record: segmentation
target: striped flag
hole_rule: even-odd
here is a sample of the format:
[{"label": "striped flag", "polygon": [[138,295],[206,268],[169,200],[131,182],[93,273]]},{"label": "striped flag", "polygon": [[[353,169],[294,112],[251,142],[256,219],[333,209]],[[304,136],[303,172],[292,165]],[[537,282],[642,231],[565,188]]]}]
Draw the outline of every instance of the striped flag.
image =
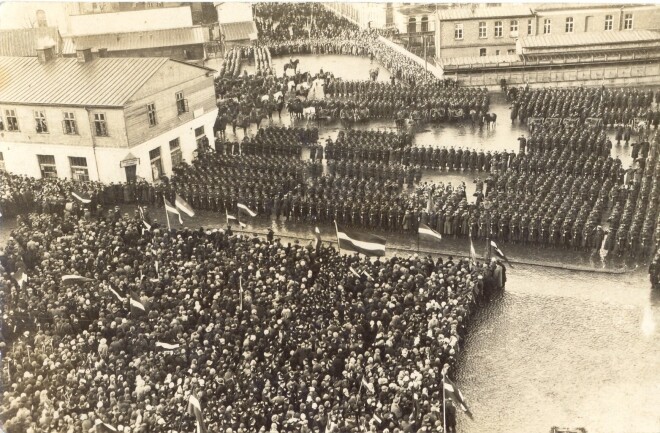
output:
[{"label": "striped flag", "polygon": [[132,291],[130,291],[130,302],[131,312],[134,313],[144,313],[146,312],[146,308],[145,306],[140,300],[136,293]]},{"label": "striped flag", "polygon": [[207,433],[206,427],[204,423],[202,412],[201,405],[198,399],[194,395],[190,395],[188,403],[188,414],[195,416],[197,425],[197,433]]},{"label": "striped flag", "polygon": [[91,200],[89,196],[85,194],[81,193],[78,193],[74,191],[75,192],[71,192],[72,197],[84,204],[88,204],[91,203]]},{"label": "striped flag", "polygon": [[144,210],[142,206],[138,206],[138,208],[142,221],[143,224],[147,230],[151,230],[151,226],[150,224],[146,222]]},{"label": "striped flag", "polygon": [[175,207],[177,208],[188,215],[188,216],[193,217],[195,216],[195,213],[192,207],[181,197],[177,194],[175,196]]},{"label": "striped flag", "polygon": [[233,222],[234,222],[238,223],[241,228],[245,228],[246,226],[247,225],[241,222],[240,222],[238,218],[234,216],[227,213],[227,211],[226,210],[226,215],[227,225],[229,225]]},{"label": "striped flag", "polygon": [[446,376],[443,379],[444,388],[445,392],[445,397],[449,399],[455,403],[468,417],[472,418],[472,414],[467,406],[464,398],[461,392],[451,380]]},{"label": "striped flag", "polygon": [[322,242],[320,234],[320,231],[318,227],[315,227],[314,231],[315,239],[314,244],[314,248],[317,253],[319,253]]},{"label": "striped flag", "polygon": [[427,224],[421,223],[419,225],[418,234],[423,237],[430,240],[442,240],[442,236],[436,231],[430,228]]},{"label": "striped flag", "polygon": [[376,235],[350,232],[341,228],[337,224],[336,227],[337,236],[339,243],[339,248],[364,254],[367,256],[385,256],[385,251],[386,239]]},{"label": "striped flag", "polygon": [[349,266],[349,270],[359,279],[361,279],[361,277],[359,273],[351,266]]},{"label": "striped flag", "polygon": [[108,424],[101,421],[100,419],[96,419],[94,426],[89,430],[90,432],[101,433],[117,432],[117,429],[111,425]]},{"label": "striped flag", "polygon": [[181,346],[178,344],[172,344],[159,341],[155,343],[156,348],[160,350],[161,351],[172,351],[179,348]]},{"label": "striped flag", "polygon": [[181,225],[182,223],[183,225],[183,221],[180,213],[177,208],[170,203],[165,197],[164,199],[164,203],[166,212],[175,213],[178,217]]},{"label": "striped flag", "polygon": [[110,284],[108,282],[106,286],[110,291],[120,302],[124,302],[125,300],[125,298],[118,293]]},{"label": "striped flag", "polygon": [[62,283],[66,285],[70,284],[74,284],[91,282],[95,281],[94,279],[85,277],[78,275],[65,275],[63,276],[62,277]]},{"label": "striped flag", "polygon": [[252,217],[254,217],[258,214],[247,207],[247,206],[241,203],[238,203],[237,206],[239,210],[240,213],[241,209],[243,211]]},{"label": "striped flag", "polygon": [[28,282],[28,277],[25,273],[23,269],[18,269],[14,274],[14,278],[17,283],[19,284],[19,288],[22,288],[24,284]]},{"label": "striped flag", "polygon": [[493,249],[495,255],[501,259],[503,259],[508,264],[512,267],[513,267],[504,253],[493,240],[492,241],[491,239],[490,244]]},{"label": "striped flag", "polygon": [[476,263],[477,259],[477,256],[476,251],[474,247],[472,239],[470,239],[470,257],[473,262]]}]

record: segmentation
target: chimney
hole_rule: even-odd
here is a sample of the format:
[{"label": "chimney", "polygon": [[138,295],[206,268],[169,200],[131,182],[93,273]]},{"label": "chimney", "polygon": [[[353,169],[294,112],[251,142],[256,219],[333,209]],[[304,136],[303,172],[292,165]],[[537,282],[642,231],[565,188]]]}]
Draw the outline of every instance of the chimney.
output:
[{"label": "chimney", "polygon": [[41,47],[36,49],[37,52],[37,56],[39,63],[44,64],[48,63],[50,61],[55,58],[55,48],[54,46],[51,46],[47,47]]},{"label": "chimney", "polygon": [[92,52],[91,48],[87,48],[85,49],[78,49],[76,50],[77,58],[78,63],[87,63],[93,60]]},{"label": "chimney", "polygon": [[98,48],[98,57],[100,58],[104,58],[108,57],[108,49],[106,48]]}]

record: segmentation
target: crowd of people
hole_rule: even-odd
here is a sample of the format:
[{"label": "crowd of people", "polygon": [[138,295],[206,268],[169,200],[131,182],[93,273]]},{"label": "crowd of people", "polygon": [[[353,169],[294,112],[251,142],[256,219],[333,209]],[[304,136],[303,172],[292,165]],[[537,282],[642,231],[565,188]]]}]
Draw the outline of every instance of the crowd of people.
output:
[{"label": "crowd of people", "polygon": [[[238,432],[439,431],[445,417],[450,428],[455,425],[455,407],[443,404],[441,373],[446,364],[452,377],[470,317],[506,280],[503,265],[416,256],[367,260],[354,255],[342,255],[335,249],[232,234],[230,226],[225,230],[168,230],[155,224],[147,231],[138,212],[134,217],[112,210],[97,217],[68,212],[21,215],[0,259],[3,314],[3,389],[0,411],[6,433],[88,432],[100,421],[121,432],[194,431],[195,418],[186,411],[191,394],[200,401],[207,431]],[[74,273],[89,280],[62,283],[62,277]]]},{"label": "crowd of people", "polygon": [[[522,122],[532,117],[539,118],[578,118],[583,122],[589,118],[601,119],[605,126],[626,125],[635,120],[647,122],[648,126],[653,126],[657,129],[660,119],[660,109],[657,104],[660,103],[660,92],[630,88],[537,88],[533,89],[526,87],[515,90],[512,100],[511,120],[518,119]],[[655,101],[656,107],[651,106]]]}]

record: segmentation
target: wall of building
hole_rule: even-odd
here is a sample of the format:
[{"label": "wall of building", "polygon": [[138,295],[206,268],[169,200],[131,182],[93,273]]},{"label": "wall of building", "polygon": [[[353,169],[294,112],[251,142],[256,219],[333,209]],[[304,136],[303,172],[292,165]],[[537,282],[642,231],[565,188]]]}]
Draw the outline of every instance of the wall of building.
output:
[{"label": "wall of building", "polygon": [[183,7],[150,9],[137,11],[127,12],[109,13],[101,15],[97,14],[83,15],[74,15],[70,17],[70,33],[73,35],[96,34],[131,32],[138,30],[150,30],[189,27],[193,26],[192,16],[190,7],[184,5]]},{"label": "wall of building", "polygon": [[[529,20],[532,20],[532,32],[535,32],[535,18],[530,17],[521,17],[490,19],[481,19],[457,21],[441,21],[439,25],[439,31],[436,31],[436,58],[465,57],[480,56],[480,48],[486,48],[486,55],[496,55],[498,50],[500,55],[506,55],[510,49],[515,53],[516,45],[516,40],[519,36],[527,34]],[[455,30],[456,24],[463,24],[463,39],[455,39]],[[486,22],[486,38],[479,38],[479,22]],[[502,37],[495,37],[495,23],[502,21]],[[517,21],[519,31],[511,33],[511,21]]]},{"label": "wall of building", "polygon": [[100,147],[94,148],[90,145],[69,145],[19,142],[11,141],[11,137],[0,141],[0,151],[3,155],[7,171],[40,178],[41,174],[37,155],[54,155],[58,177],[65,178],[71,178],[71,167],[69,157],[85,157],[90,180],[99,180],[107,183],[112,182],[126,182],[125,169],[120,167],[120,163],[130,154],[139,159],[136,169],[137,175],[149,181],[153,181],[149,151],[160,147],[161,153],[161,158],[164,174],[168,176],[172,174],[172,160],[169,146],[169,142],[178,138],[181,148],[183,159],[188,162],[192,161],[193,154],[197,147],[195,128],[203,127],[206,135],[212,139],[214,125],[216,118],[217,112],[211,111],[204,114],[130,149],[110,147]]},{"label": "wall of building", "polygon": [[[129,145],[132,147],[158,136],[169,130],[177,127],[201,115],[212,111],[217,113],[213,76],[207,76],[208,71],[188,65],[175,62],[170,62],[163,67],[135,94],[127,104],[125,112],[126,123]],[[176,93],[182,91],[188,102],[189,111],[179,115],[176,104]],[[147,104],[155,103],[157,119],[157,126],[150,126],[147,111]]]},{"label": "wall of building", "polygon": [[[2,104],[0,108],[0,112],[5,122],[5,130],[0,132],[0,141],[7,141],[40,145],[62,145],[74,147],[91,147],[94,143],[100,147],[117,147],[124,148],[128,147],[123,113],[122,109],[100,108],[95,108],[47,106],[19,106]],[[93,121],[95,113],[105,113],[108,137],[98,137],[93,134]],[[65,112],[74,112],[78,134],[65,134],[63,124]],[[17,116],[20,131],[7,131],[5,109],[13,109]],[[35,109],[44,112],[48,129],[47,133],[36,133]]]},{"label": "wall of building", "polygon": [[[167,57],[171,59],[184,61],[205,59],[204,44],[197,44],[195,45],[185,45],[170,47],[161,47],[135,50],[115,51],[109,51],[106,53],[106,57],[120,57],[124,58],[129,57]],[[71,58],[76,57],[75,53],[63,56]]]},{"label": "wall of building", "polygon": [[653,30],[660,29],[660,7],[654,6],[630,6],[622,7],[616,4],[611,7],[604,7],[584,9],[552,10],[537,10],[537,35],[543,35],[545,19],[551,19],[551,34],[565,34],[567,19],[572,18],[573,22],[573,33],[592,32],[600,32],[605,31],[605,20],[608,15],[612,15],[612,31],[624,30],[624,15],[633,14],[633,30]]},{"label": "wall of building", "polygon": [[221,24],[239,22],[252,21],[253,19],[252,5],[249,3],[226,2],[216,5],[216,9],[218,17],[218,22]]}]

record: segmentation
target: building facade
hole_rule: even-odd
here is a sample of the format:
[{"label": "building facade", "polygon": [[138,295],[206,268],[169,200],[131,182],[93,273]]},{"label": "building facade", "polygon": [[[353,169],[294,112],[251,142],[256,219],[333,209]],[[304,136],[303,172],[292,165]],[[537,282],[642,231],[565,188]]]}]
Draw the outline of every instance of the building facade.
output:
[{"label": "building facade", "polygon": [[442,10],[438,11],[437,16],[438,25],[435,33],[436,45],[436,58],[469,57],[514,54],[516,47],[516,40],[523,35],[534,34],[536,27],[533,11],[528,7],[520,5],[510,5],[499,7],[478,7],[470,8],[466,7]]},{"label": "building facade", "polygon": [[199,145],[205,138],[212,139],[214,123],[217,115],[212,70],[164,58],[93,58],[87,49],[75,59],[51,57],[47,54],[38,58],[0,57],[0,68],[10,75],[9,85],[0,89],[0,157],[7,171],[37,177],[55,177],[112,182],[130,181],[139,178],[154,181],[172,173],[172,168],[181,161],[190,161]]}]

